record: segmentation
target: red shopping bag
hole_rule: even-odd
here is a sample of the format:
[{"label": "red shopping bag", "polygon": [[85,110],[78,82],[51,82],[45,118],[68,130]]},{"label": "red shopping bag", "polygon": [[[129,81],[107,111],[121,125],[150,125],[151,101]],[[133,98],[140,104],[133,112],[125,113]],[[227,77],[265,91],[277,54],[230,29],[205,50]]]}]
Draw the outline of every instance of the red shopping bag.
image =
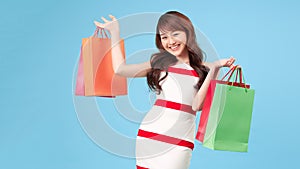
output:
[{"label": "red shopping bag", "polygon": [[[107,35],[104,29],[97,27],[92,37],[87,38],[83,38],[82,41],[81,53],[79,63],[76,88],[75,95],[93,96],[112,97],[127,94],[127,78],[116,75],[113,70],[111,50],[112,46],[111,43],[111,39]],[[124,58],[125,56],[124,39],[120,41],[121,50],[123,53]]]},{"label": "red shopping bag", "polygon": [[[201,142],[203,142],[206,129],[207,122],[209,117],[209,114],[211,106],[215,92],[216,84],[229,84],[234,86],[238,86],[248,88],[250,88],[250,85],[248,85],[242,82],[242,75],[241,71],[238,71],[238,65],[236,65],[227,72],[221,80],[211,80],[203,105],[202,112],[200,118],[200,120],[196,136],[196,139]],[[234,82],[230,82],[230,80],[235,71],[237,73],[236,78]],[[238,73],[239,73],[240,81],[241,82],[237,82]],[[225,82],[224,79],[229,75],[228,79]]]}]

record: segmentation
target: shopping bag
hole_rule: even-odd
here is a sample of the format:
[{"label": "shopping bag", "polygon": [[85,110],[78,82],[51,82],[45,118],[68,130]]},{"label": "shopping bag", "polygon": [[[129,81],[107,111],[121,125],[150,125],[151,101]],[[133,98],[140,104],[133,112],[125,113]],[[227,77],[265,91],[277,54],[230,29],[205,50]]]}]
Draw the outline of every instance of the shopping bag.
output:
[{"label": "shopping bag", "polygon": [[[241,78],[240,80],[239,78],[240,82],[237,82],[237,75],[234,82],[231,82],[230,80],[232,76],[238,69],[238,65],[237,65],[232,68],[223,76],[221,80],[211,80],[207,91],[205,99],[203,105],[197,132],[196,135],[196,139],[201,142],[203,142],[204,137],[206,129],[206,126],[209,115],[210,110],[215,90],[216,84],[230,84],[234,86],[238,86],[243,87],[250,88],[250,85],[246,84],[243,83]],[[227,80],[225,82],[224,79],[228,76]]]},{"label": "shopping bag", "polygon": [[[84,87],[84,96],[95,96],[112,97],[120,95],[127,95],[127,82],[126,78],[116,75],[113,70],[112,63],[111,47],[112,48],[111,40],[106,33],[104,29],[98,27],[94,33],[91,37],[82,39],[82,57],[83,65]],[[119,42],[123,53],[124,58],[125,56],[124,41],[123,39]]]},{"label": "shopping bag", "polygon": [[84,78],[83,65],[82,49],[82,45],[80,51],[80,56],[78,64],[78,68],[76,82],[75,95],[84,96],[85,94]]},{"label": "shopping bag", "polygon": [[[255,90],[244,87],[235,86],[231,84],[216,84],[214,95],[210,110],[209,116],[206,127],[206,131],[204,137],[203,146],[215,150],[235,151],[240,152],[247,152],[248,148],[248,144],[250,129],[252,114],[254,98]],[[242,76],[242,72],[240,67],[239,71],[240,76]]]}]

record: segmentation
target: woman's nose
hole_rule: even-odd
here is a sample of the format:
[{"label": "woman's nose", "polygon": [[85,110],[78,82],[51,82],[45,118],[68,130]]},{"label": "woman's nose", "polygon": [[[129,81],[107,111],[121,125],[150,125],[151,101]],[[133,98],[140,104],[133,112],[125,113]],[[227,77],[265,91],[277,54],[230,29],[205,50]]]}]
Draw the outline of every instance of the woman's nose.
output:
[{"label": "woman's nose", "polygon": [[176,42],[171,36],[169,39],[169,44],[172,45],[176,43]]}]

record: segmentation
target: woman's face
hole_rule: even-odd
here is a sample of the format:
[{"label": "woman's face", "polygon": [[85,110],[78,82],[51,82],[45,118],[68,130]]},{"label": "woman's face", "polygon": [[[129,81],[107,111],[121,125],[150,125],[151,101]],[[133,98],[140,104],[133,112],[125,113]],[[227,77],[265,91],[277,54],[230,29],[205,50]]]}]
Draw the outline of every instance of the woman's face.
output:
[{"label": "woman's face", "polygon": [[188,54],[186,47],[187,37],[186,38],[186,33],[183,31],[163,31],[165,32],[160,31],[160,36],[162,45],[165,50],[174,55],[178,57]]}]

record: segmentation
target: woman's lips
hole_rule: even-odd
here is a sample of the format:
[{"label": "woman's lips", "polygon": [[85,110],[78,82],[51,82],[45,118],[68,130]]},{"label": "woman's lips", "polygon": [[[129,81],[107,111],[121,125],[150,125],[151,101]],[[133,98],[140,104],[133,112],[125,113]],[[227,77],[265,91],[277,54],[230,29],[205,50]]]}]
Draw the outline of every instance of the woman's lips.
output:
[{"label": "woman's lips", "polygon": [[169,47],[172,51],[175,51],[179,49],[180,44],[179,44]]}]

